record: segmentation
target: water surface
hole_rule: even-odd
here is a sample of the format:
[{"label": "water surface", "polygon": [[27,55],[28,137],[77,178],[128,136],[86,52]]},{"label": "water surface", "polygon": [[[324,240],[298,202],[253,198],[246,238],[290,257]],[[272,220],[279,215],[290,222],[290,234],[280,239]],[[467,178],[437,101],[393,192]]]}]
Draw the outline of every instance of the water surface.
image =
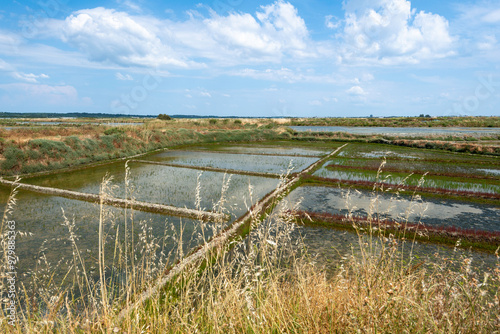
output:
[{"label": "water surface", "polygon": [[311,131],[312,132],[344,132],[353,134],[368,135],[377,135],[406,136],[453,135],[472,135],[476,136],[487,135],[500,135],[500,128],[469,128],[465,127],[461,128],[456,127],[452,128],[432,127],[353,127],[331,126],[290,126],[294,131],[303,132]]}]

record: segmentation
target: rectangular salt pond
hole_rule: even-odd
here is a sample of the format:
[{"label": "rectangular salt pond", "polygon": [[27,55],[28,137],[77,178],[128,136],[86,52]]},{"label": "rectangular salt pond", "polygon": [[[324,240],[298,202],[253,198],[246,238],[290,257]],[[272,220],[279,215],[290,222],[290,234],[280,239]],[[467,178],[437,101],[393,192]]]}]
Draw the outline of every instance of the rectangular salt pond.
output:
[{"label": "rectangular salt pond", "polygon": [[[16,254],[19,259],[17,270],[19,279],[26,282],[36,270],[43,274],[43,269],[48,267],[55,272],[54,280],[59,284],[70,267],[74,249],[70,240],[71,235],[63,217],[63,211],[70,223],[74,225],[74,233],[77,239],[76,243],[89,272],[94,267],[94,275],[97,266],[100,208],[97,204],[21,191],[17,197],[17,203],[8,219],[16,221]],[[138,253],[146,247],[146,243],[153,245],[159,245],[153,247],[156,256],[165,256],[171,251],[176,249],[178,243],[172,237],[183,240],[184,254],[203,241],[196,237],[201,231],[202,226],[205,226],[205,237],[209,238],[213,233],[212,228],[222,229],[225,225],[211,224],[202,224],[195,220],[135,211],[131,219],[131,210],[127,210],[127,228],[129,241],[133,238]],[[120,242],[124,242],[125,218],[125,209],[105,206],[105,219],[104,230],[106,235],[107,245],[105,251],[107,264],[110,265],[113,259],[116,235],[117,229]],[[0,208],[3,212],[10,190],[5,187],[0,187]],[[175,253],[169,259],[163,258],[163,268],[168,261],[173,261]],[[132,221],[134,225],[134,234],[130,233]],[[180,239],[181,222],[183,231]]]},{"label": "rectangular salt pond", "polygon": [[[222,173],[172,167],[131,162],[130,171],[132,194],[136,200],[145,202],[170,205],[183,208],[197,209],[195,204],[196,200],[196,191],[199,174],[201,209],[210,211],[221,198],[224,181],[230,179],[224,196],[225,200],[223,206],[234,219],[247,211],[247,207],[251,206],[266,194],[272,191],[279,183],[278,179],[267,178],[243,175],[226,175]],[[114,184],[118,186],[115,192],[115,197],[124,198],[125,163],[121,162],[102,166],[28,179],[21,182],[44,186],[89,193],[98,194],[102,180],[106,174],[112,175]],[[252,197],[250,200],[249,184],[252,188]]]},{"label": "rectangular salt pond", "polygon": [[417,148],[395,146],[391,145],[368,143],[358,144],[360,143],[349,143],[337,156],[341,158],[373,159],[381,161],[384,156],[389,160],[407,161],[411,163],[417,162],[421,160],[435,162],[437,161],[451,163],[475,163],[500,166],[500,158],[494,156],[482,155],[472,155],[468,154]]},{"label": "rectangular salt pond", "polygon": [[[493,177],[497,176],[497,179],[500,180],[500,170],[493,168],[498,167],[498,165],[480,164],[479,162],[471,163],[447,163],[416,160],[409,161],[402,159],[391,159],[386,161],[385,170],[390,169],[395,169],[410,172],[417,172],[461,174],[467,174],[484,177]],[[356,167],[367,168],[377,170],[382,162],[382,158],[366,159],[340,157],[336,157],[327,163],[327,165]],[[491,169],[485,168],[478,168],[478,166],[485,167],[491,167]]]},{"label": "rectangular salt pond", "polygon": [[333,148],[328,148],[323,149],[294,147],[280,146],[260,146],[250,145],[246,146],[242,145],[228,146],[215,146],[199,147],[192,148],[198,150],[208,150],[220,152],[223,152],[227,151],[236,153],[247,154],[259,154],[274,155],[272,154],[295,156],[297,155],[316,156],[320,157],[328,154],[335,149]]},{"label": "rectangular salt pond", "polygon": [[[352,232],[336,230],[332,228],[316,226],[302,226],[294,231],[292,237],[292,241],[297,242],[301,237],[310,255],[319,268],[325,268],[327,274],[333,276],[338,274],[338,268],[352,256],[361,256],[358,235]],[[435,269],[433,265],[440,266],[440,269],[447,268],[453,271],[457,271],[461,270],[461,266],[464,262],[464,258],[471,259],[471,267],[472,271],[480,273],[485,272],[493,272],[498,266],[498,260],[495,255],[481,252],[460,249],[432,244],[415,242],[413,245],[411,242],[400,243],[395,258],[403,258],[407,264],[411,257],[413,264],[422,263],[431,269]],[[375,237],[375,242],[380,242],[380,238]],[[393,245],[385,244],[389,248]],[[363,240],[367,241],[366,235]]]},{"label": "rectangular salt pond", "polygon": [[168,151],[146,157],[143,159],[155,161],[172,163],[191,166],[212,167],[224,169],[230,169],[253,172],[274,173],[280,174],[286,172],[290,164],[293,167],[292,172],[297,172],[301,171],[318,160],[318,158],[275,156],[242,155],[228,154],[212,152]]},{"label": "rectangular salt pond", "polygon": [[428,127],[377,127],[354,127],[332,126],[291,126],[289,127],[295,131],[302,132],[343,132],[362,135],[375,135],[373,134],[396,136],[447,136],[451,135],[455,136],[470,135],[474,136],[491,135],[500,135],[500,128],[470,128],[462,127],[458,128]]},{"label": "rectangular salt pond", "polygon": [[376,202],[371,202],[375,197],[371,192],[351,190],[347,199],[347,190],[330,187],[299,187],[287,196],[283,203],[289,207],[300,201],[299,210],[321,213],[337,214],[346,215],[350,209],[355,216],[366,217],[369,213],[399,221],[422,222],[429,225],[440,226],[453,226],[465,229],[473,229],[491,231],[500,231],[500,208],[489,205],[447,200],[431,199],[426,199],[422,201],[411,202],[407,197],[395,197],[389,193],[380,194]]},{"label": "rectangular salt pond", "polygon": [[[496,194],[500,194],[500,186],[497,181],[493,180],[472,179],[467,179],[467,181],[461,181],[461,178],[444,177],[427,175],[424,178],[423,188],[437,188],[461,191],[465,191],[480,192]],[[334,179],[358,181],[365,181],[376,182],[377,171],[354,171],[334,170],[328,169],[323,166],[314,173],[315,176]],[[406,185],[417,186],[421,175],[414,174],[403,182],[410,173],[401,173],[385,172],[378,182],[382,182],[395,185],[402,183]],[[383,177],[390,175],[387,179]],[[458,180],[453,182],[453,179]]]}]

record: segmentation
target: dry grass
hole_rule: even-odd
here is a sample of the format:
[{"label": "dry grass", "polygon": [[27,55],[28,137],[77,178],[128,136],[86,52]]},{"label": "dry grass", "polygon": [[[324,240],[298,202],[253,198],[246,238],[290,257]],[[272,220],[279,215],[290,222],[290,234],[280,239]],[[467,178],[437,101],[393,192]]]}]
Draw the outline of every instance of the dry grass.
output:
[{"label": "dry grass", "polygon": [[[447,264],[437,258],[435,264],[423,266],[419,263],[405,261],[402,255],[401,241],[390,236],[383,239],[374,234],[359,234],[359,243],[353,248],[351,256],[345,258],[339,263],[334,275],[328,275],[307,253],[302,240],[298,235],[294,216],[285,210],[271,214],[261,222],[253,221],[253,229],[245,239],[234,241],[218,252],[207,255],[204,270],[190,269],[181,274],[164,289],[126,317],[118,318],[119,311],[133,303],[135,295],[149,287],[172,259],[183,258],[182,229],[174,237],[178,244],[173,253],[161,257],[162,239],[149,234],[147,224],[140,221],[142,234],[134,240],[130,229],[135,220],[127,218],[120,233],[125,233],[125,243],[117,242],[114,246],[115,255],[112,263],[105,263],[105,254],[100,254],[98,280],[93,279],[74,238],[74,224],[66,220],[74,251],[73,267],[68,273],[80,293],[78,298],[63,286],[54,287],[47,282],[38,282],[36,294],[29,295],[26,288],[23,298],[31,302],[18,312],[19,320],[13,328],[4,316],[0,325],[2,331],[15,333],[50,332],[79,333],[83,332],[136,333],[363,333],[494,333],[500,331],[500,267],[482,275],[472,272],[470,258],[461,258],[458,263]],[[101,207],[99,251],[104,253],[109,224],[114,224],[109,212]],[[217,226],[202,224],[196,235],[206,242],[205,231],[212,229],[217,233]],[[113,191],[109,180],[104,180],[101,196]],[[123,281],[113,280],[112,272],[123,274]],[[9,211],[14,209],[15,199],[14,195],[9,202]],[[127,189],[128,196],[133,196],[133,190]],[[7,211],[2,226],[9,217]],[[460,270],[450,269],[457,264]],[[5,255],[5,237],[2,244]]]}]

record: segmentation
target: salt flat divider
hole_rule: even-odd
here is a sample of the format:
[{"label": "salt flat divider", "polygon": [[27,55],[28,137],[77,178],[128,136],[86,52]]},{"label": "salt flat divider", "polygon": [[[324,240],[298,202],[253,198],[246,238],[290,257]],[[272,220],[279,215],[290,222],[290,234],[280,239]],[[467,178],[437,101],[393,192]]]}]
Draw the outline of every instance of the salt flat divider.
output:
[{"label": "salt flat divider", "polygon": [[246,171],[230,169],[226,169],[213,167],[199,166],[195,166],[178,164],[162,162],[143,160],[132,159],[131,162],[160,165],[165,166],[179,168],[185,168],[199,170],[225,173],[232,174],[255,176],[273,178],[279,178],[281,175],[274,173],[269,173]]},{"label": "salt flat divider", "polygon": [[207,243],[201,246],[198,250],[191,254],[180,260],[180,262],[170,269],[167,274],[159,278],[157,283],[150,288],[139,295],[138,299],[135,303],[121,311],[118,316],[118,320],[120,321],[133,310],[141,305],[152,296],[157,293],[171,280],[184,270],[190,266],[194,266],[202,261],[208,252],[217,247],[223,246],[226,241],[237,234],[240,227],[242,227],[249,219],[256,218],[266,207],[273,200],[282,194],[301,179],[301,177],[329,159],[336,154],[348,144],[346,143],[329,154],[308,167],[283,184],[280,184],[274,191],[263,198],[255,205],[243,216],[238,219],[226,230],[214,237]]},{"label": "salt flat divider", "polygon": [[[197,219],[201,219],[206,221],[219,222],[226,221],[230,218],[226,215],[219,213],[182,208],[166,205],[150,203],[104,196],[102,196],[103,204],[121,207],[127,207],[135,210],[166,214],[176,216]],[[5,180],[0,177],[0,184],[6,186],[17,187],[20,189],[48,195],[56,196],[96,203],[100,203],[101,199],[101,196],[97,194],[84,193],[48,187],[44,187]]]}]

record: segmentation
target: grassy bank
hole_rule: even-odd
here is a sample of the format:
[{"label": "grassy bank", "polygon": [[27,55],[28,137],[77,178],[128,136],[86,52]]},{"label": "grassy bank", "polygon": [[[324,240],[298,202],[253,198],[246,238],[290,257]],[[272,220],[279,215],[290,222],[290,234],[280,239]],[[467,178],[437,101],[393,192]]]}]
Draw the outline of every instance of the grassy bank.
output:
[{"label": "grassy bank", "polygon": [[500,117],[412,117],[397,117],[379,118],[374,117],[370,118],[306,118],[292,119],[284,124],[291,126],[342,126],[365,127],[500,127]]},{"label": "grassy bank", "polygon": [[152,122],[139,126],[109,127],[87,125],[79,127],[48,127],[36,129],[25,129],[13,132],[4,131],[0,144],[0,174],[4,176],[39,172],[111,160],[149,152],[161,148],[198,143],[204,143],[272,140],[281,138],[285,135],[271,129],[248,126],[236,123],[226,124],[222,122],[214,124],[207,121],[205,126],[186,123],[173,125],[167,122]]}]

